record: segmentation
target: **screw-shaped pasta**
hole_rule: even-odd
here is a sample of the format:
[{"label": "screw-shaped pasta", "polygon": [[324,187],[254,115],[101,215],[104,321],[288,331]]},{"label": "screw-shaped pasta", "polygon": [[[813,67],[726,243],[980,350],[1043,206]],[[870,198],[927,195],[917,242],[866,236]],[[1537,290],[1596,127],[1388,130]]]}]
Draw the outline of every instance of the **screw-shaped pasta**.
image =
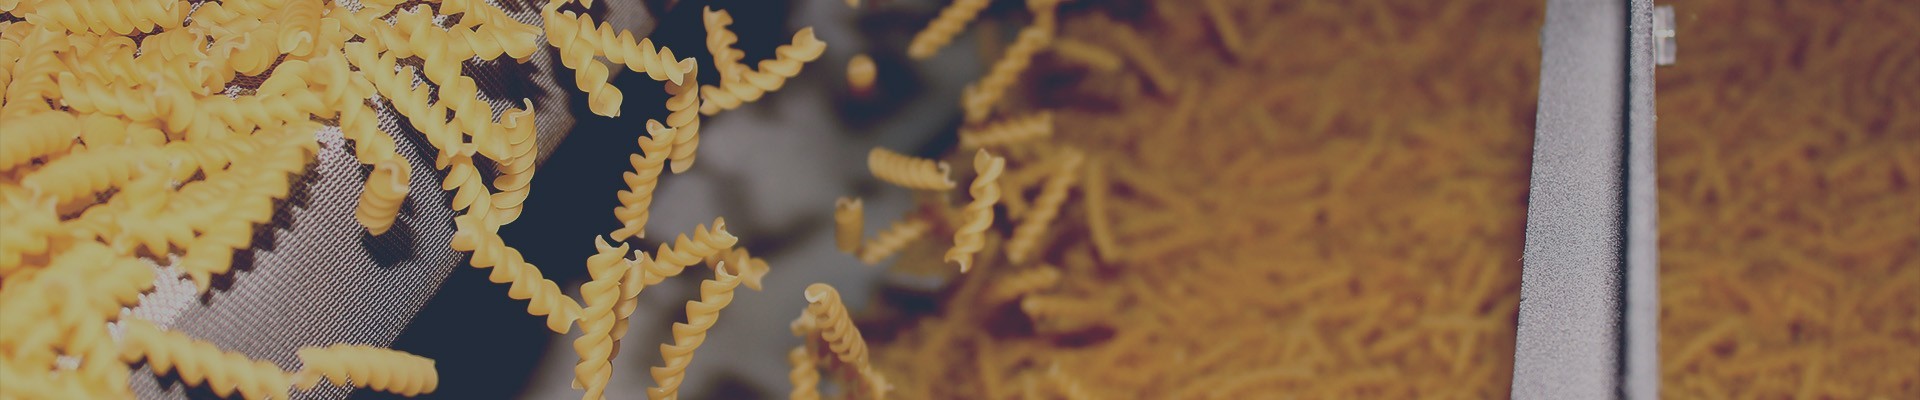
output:
[{"label": "screw-shaped pasta", "polygon": [[764,277],[770,270],[770,265],[763,259],[752,256],[745,247],[735,247],[729,251],[715,254],[706,259],[707,265],[712,268],[718,268],[720,262],[730,261],[732,266],[742,278],[742,284],[752,290],[758,291],[763,289],[762,285]]},{"label": "screw-shaped pasta", "polygon": [[7,127],[6,135],[0,135],[0,172],[9,171],[34,159],[56,154],[70,149],[74,140],[79,137],[79,121],[70,114],[59,112],[46,112],[21,116],[0,118],[0,124]]},{"label": "screw-shaped pasta", "polygon": [[0,199],[0,211],[0,225],[8,228],[7,235],[0,235],[0,277],[10,276],[22,267],[22,258],[44,254],[48,249],[50,239],[60,227],[60,217],[51,198],[31,199],[20,197],[16,198]]},{"label": "screw-shaped pasta", "polygon": [[836,200],[834,213],[836,245],[840,251],[850,254],[858,254],[864,234],[864,220],[863,203],[860,199],[843,197]]},{"label": "screw-shaped pasta", "polygon": [[409,164],[404,157],[395,156],[376,163],[372,172],[368,177],[355,214],[355,219],[373,235],[381,235],[388,231],[393,225],[408,191],[408,183],[411,173]]},{"label": "screw-shaped pasta", "polygon": [[736,80],[740,79],[740,70],[745,68],[740,62],[746,56],[744,52],[733,47],[738,41],[737,36],[727,27],[733,23],[733,19],[726,10],[716,10],[709,6],[703,8],[702,18],[704,27],[706,31],[706,44],[714,64],[723,82]]},{"label": "screw-shaped pasta", "polygon": [[650,218],[650,207],[658,180],[670,155],[678,130],[667,127],[655,120],[648,120],[646,124],[648,135],[637,139],[642,154],[633,154],[629,156],[633,171],[624,173],[623,178],[629,188],[616,193],[621,205],[614,210],[615,217],[622,223],[622,227],[612,232],[610,236],[615,240],[624,241],[630,238],[645,238],[645,224]]},{"label": "screw-shaped pasta", "polygon": [[810,26],[796,32],[791,42],[775,49],[775,58],[761,61],[759,70],[741,67],[739,79],[723,80],[718,87],[708,85],[701,88],[702,102],[700,112],[705,115],[714,115],[721,111],[735,109],[746,103],[756,101],[766,93],[780,89],[786,80],[798,75],[803,65],[819,58],[824,52],[826,44],[815,37],[813,30]]},{"label": "screw-shaped pasta", "polygon": [[1058,154],[1061,160],[1055,173],[1049,177],[1032,207],[1016,227],[1012,236],[1006,244],[1008,259],[1015,263],[1024,262],[1038,246],[1043,233],[1059,213],[1080,173],[1079,169],[1085,158],[1084,154],[1075,149],[1065,149]]},{"label": "screw-shaped pasta", "polygon": [[875,147],[869,152],[868,163],[870,172],[878,179],[909,189],[942,191],[952,189],[955,185],[950,176],[950,166],[944,162],[904,155],[881,147]]},{"label": "screw-shaped pasta", "polygon": [[1072,330],[1096,321],[1112,311],[1106,304],[1093,300],[1055,296],[1027,296],[1020,302],[1020,309],[1040,327],[1061,330]]},{"label": "screw-shaped pasta", "polygon": [[685,377],[685,370],[692,360],[695,350],[705,341],[707,333],[717,321],[720,311],[732,302],[735,288],[740,284],[740,276],[730,272],[727,264],[723,262],[715,267],[715,278],[701,282],[700,300],[686,302],[687,323],[674,323],[672,330],[674,341],[672,345],[662,344],[660,350],[664,362],[663,366],[651,368],[650,372],[655,381],[656,386],[648,389],[648,397],[655,400],[677,398],[678,390]]},{"label": "screw-shaped pasta", "polygon": [[978,174],[969,188],[973,199],[963,210],[963,221],[954,233],[954,246],[947,251],[944,260],[959,263],[961,272],[965,272],[971,267],[973,255],[983,249],[985,244],[985,232],[993,222],[993,209],[1001,194],[997,181],[1005,167],[1005,159],[990,154],[983,148],[976,153],[974,164]]},{"label": "screw-shaped pasta", "polygon": [[723,218],[716,218],[710,229],[704,224],[697,226],[694,235],[691,239],[685,234],[678,235],[672,246],[662,243],[654,254],[654,262],[641,264],[646,272],[646,285],[650,286],[670,277],[676,276],[686,267],[698,264],[706,258],[733,247],[739,240],[725,230],[725,222]]},{"label": "screw-shaped pasta", "polygon": [[1124,65],[1124,60],[1118,55],[1109,50],[1088,42],[1067,38],[1056,38],[1051,47],[1053,53],[1062,59],[1083,64],[1095,70],[1105,72],[1112,72],[1119,71]]},{"label": "screw-shaped pasta", "polygon": [[87,1],[29,1],[20,3],[12,12],[41,27],[57,31],[86,32],[103,35],[108,34],[127,35],[137,32],[149,32],[159,29],[173,29],[182,27],[191,7],[187,1],[99,0]]},{"label": "screw-shaped pasta", "polygon": [[983,297],[985,304],[999,304],[1057,285],[1061,277],[1059,269],[1049,265],[1041,265],[1036,268],[1024,270],[1012,275],[1001,277],[993,283]]},{"label": "screw-shaped pasta", "polygon": [[962,93],[962,100],[967,122],[974,123],[984,121],[989,115],[993,107],[1026,69],[1035,54],[1050,44],[1053,36],[1053,26],[1049,23],[1035,23],[1023,29],[1016,40],[993,66],[987,75],[979,81],[967,86]]},{"label": "screw-shaped pasta", "polygon": [[501,116],[500,131],[496,136],[506,143],[508,157],[498,164],[499,175],[493,180],[493,186],[500,191],[493,195],[494,210],[489,220],[498,224],[507,224],[517,219],[531,190],[530,185],[538,155],[534,109],[530,100],[523,99],[524,109],[505,113]]},{"label": "screw-shaped pasta", "polygon": [[822,339],[826,341],[830,350],[839,361],[852,370],[861,381],[861,387],[876,397],[883,397],[888,387],[885,378],[872,368],[867,351],[867,345],[848,313],[836,289],[824,283],[816,283],[807,287],[803,293],[809,304],[806,310]]},{"label": "screw-shaped pasta", "polygon": [[302,369],[294,377],[296,386],[303,390],[311,390],[324,378],[332,385],[345,386],[349,383],[358,387],[410,397],[433,392],[438,387],[439,377],[433,360],[404,352],[384,348],[362,345],[344,344],[325,347],[307,347],[297,350],[296,354],[302,363]]},{"label": "screw-shaped pasta", "polygon": [[1052,111],[1042,111],[1026,115],[1008,118],[975,128],[962,127],[960,131],[960,148],[970,149],[993,146],[1003,146],[1049,138],[1054,133],[1054,116]]},{"label": "screw-shaped pasta", "polygon": [[549,41],[563,53],[561,60],[568,68],[580,68],[578,64],[595,56],[603,57],[616,65],[623,65],[633,72],[645,73],[651,80],[684,85],[687,72],[696,69],[693,58],[682,59],[674,57],[672,50],[664,46],[657,46],[648,38],[636,40],[630,31],[621,31],[616,33],[612,25],[605,22],[594,23],[590,17],[576,14],[570,11],[560,12],[553,10],[555,3],[550,3],[543,11]]},{"label": "screw-shaped pasta", "polygon": [[145,174],[158,159],[157,154],[143,149],[121,148],[110,148],[92,150],[59,158],[21,179],[20,187],[29,191],[53,199],[58,205],[77,200],[91,200],[93,195],[127,184],[138,174]]},{"label": "screw-shaped pasta", "polygon": [[672,162],[671,169],[674,173],[681,173],[690,168],[695,162],[695,150],[699,144],[700,116],[699,111],[700,95],[696,69],[688,69],[685,83],[667,83],[666,90],[671,96],[665,104],[670,112],[667,118],[667,125],[677,130],[670,158]]},{"label": "screw-shaped pasta", "polygon": [[797,346],[788,352],[788,360],[791,366],[789,380],[794,386],[789,395],[790,400],[814,400],[820,398],[819,387],[820,376],[818,372],[818,366],[813,356],[805,346]]},{"label": "screw-shaped pasta", "polygon": [[617,247],[611,246],[600,238],[595,238],[596,253],[587,259],[586,264],[591,280],[581,287],[582,296],[585,300],[586,306],[580,321],[582,336],[573,341],[573,347],[581,358],[574,368],[575,376],[573,383],[576,388],[584,387],[586,394],[584,398],[593,399],[603,398],[605,389],[611,376],[613,350],[611,333],[616,320],[614,308],[622,299],[620,280],[628,270],[623,258],[629,247],[623,243]]},{"label": "screw-shaped pasta", "polygon": [[904,249],[907,245],[921,238],[931,230],[931,224],[921,218],[907,217],[895,222],[888,228],[881,231],[861,246],[859,255],[859,259],[866,265],[874,265]]},{"label": "screw-shaped pasta", "polygon": [[453,250],[474,252],[469,264],[476,268],[494,268],[488,279],[495,283],[510,283],[508,297],[518,300],[529,300],[528,314],[547,317],[547,327],[554,332],[566,334],[582,312],[580,304],[563,292],[556,283],[543,277],[538,267],[525,262],[518,250],[510,247],[475,214],[467,214],[455,217],[456,231],[450,243]]},{"label": "screw-shaped pasta", "polygon": [[914,59],[926,59],[931,57],[941,48],[951,42],[966,25],[976,17],[978,13],[990,4],[991,0],[956,0],[937,15],[928,25],[914,36],[909,44],[908,55]]},{"label": "screw-shaped pasta", "polygon": [[123,361],[132,362],[144,359],[157,374],[176,373],[187,385],[198,386],[204,385],[218,395],[225,397],[238,392],[244,399],[283,399],[288,397],[293,386],[293,376],[270,362],[251,359],[240,353],[225,351],[212,344],[175,331],[163,330],[144,320],[130,319],[119,322],[123,329],[121,353]]}]

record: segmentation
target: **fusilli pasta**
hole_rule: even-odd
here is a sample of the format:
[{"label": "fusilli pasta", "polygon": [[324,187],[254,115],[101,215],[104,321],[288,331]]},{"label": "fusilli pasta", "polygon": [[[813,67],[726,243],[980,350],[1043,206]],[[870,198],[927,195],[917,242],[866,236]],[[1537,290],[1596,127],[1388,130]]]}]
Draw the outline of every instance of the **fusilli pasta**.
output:
[{"label": "fusilli pasta", "polygon": [[996,61],[989,73],[979,81],[966,87],[962,94],[962,102],[967,121],[974,123],[985,121],[993,108],[1027,68],[1033,56],[1050,44],[1054,33],[1052,24],[1036,23],[1023,29],[1013,45],[1008,48],[1002,58]]},{"label": "fusilli pasta", "polygon": [[701,282],[700,300],[686,302],[687,323],[674,323],[672,330],[675,343],[670,345],[664,344],[659,348],[665,364],[651,369],[656,386],[648,389],[649,398],[657,400],[677,398],[680,385],[684,380],[687,366],[691,363],[694,351],[705,341],[707,333],[717,321],[719,312],[732,302],[734,289],[739,285],[739,275],[730,273],[726,263],[722,262],[715,267],[715,278]]},{"label": "fusilli pasta", "polygon": [[984,148],[976,153],[974,164],[977,174],[969,189],[973,199],[964,209],[963,221],[954,234],[954,246],[946,252],[945,261],[959,263],[961,273],[970,269],[973,260],[972,256],[984,247],[984,233],[993,221],[993,206],[999,201],[1000,191],[996,182],[1005,167],[1005,159],[989,154]]},{"label": "fusilli pasta", "polygon": [[622,174],[628,188],[617,193],[621,206],[614,210],[615,216],[623,225],[611,233],[612,239],[624,241],[630,238],[644,238],[654,191],[664,167],[670,156],[677,130],[667,127],[655,120],[649,120],[646,124],[648,135],[637,139],[642,154],[631,154],[629,158],[633,171]]},{"label": "fusilli pasta", "polygon": [[941,48],[952,41],[980,12],[990,4],[991,0],[956,0],[945,8],[924,28],[914,36],[909,45],[908,54],[912,59],[926,59],[931,57]]},{"label": "fusilli pasta", "polygon": [[1058,214],[1076,180],[1080,175],[1079,169],[1085,158],[1084,153],[1070,148],[1058,153],[1057,157],[1061,158],[1056,171],[1046,182],[1030,213],[1024,215],[1006,244],[1008,260],[1018,263],[1024,262],[1040,244],[1041,236]]},{"label": "fusilli pasta", "polygon": [[859,258],[864,264],[875,265],[887,258],[899,252],[909,244],[926,235],[931,229],[931,224],[921,218],[907,217],[895,222],[888,228],[878,233],[860,247]]},{"label": "fusilli pasta", "polygon": [[860,245],[864,235],[864,216],[863,203],[860,199],[843,197],[836,200],[834,213],[836,246],[843,252],[850,254],[857,254],[860,250]]},{"label": "fusilli pasta", "polygon": [[373,172],[369,176],[354,216],[372,235],[381,235],[388,231],[393,225],[408,191],[408,183],[410,176],[410,167],[404,157],[393,157],[375,164]]},{"label": "fusilli pasta", "polygon": [[956,185],[949,176],[950,168],[945,162],[937,161],[909,156],[888,150],[882,147],[875,147],[869,152],[868,163],[869,171],[878,179],[909,189],[942,191],[951,189]]},{"label": "fusilli pasta", "polygon": [[304,390],[312,389],[323,379],[336,386],[348,385],[410,397],[433,392],[438,387],[439,377],[433,360],[407,353],[384,348],[363,345],[344,344],[324,347],[308,347],[297,350],[297,355],[304,367],[293,377],[296,386]]},{"label": "fusilli pasta", "polygon": [[131,319],[122,321],[122,357],[130,362],[145,359],[155,372],[160,374],[175,373],[187,384],[197,386],[204,385],[220,396],[229,396],[237,392],[244,399],[287,398],[294,385],[293,376],[270,362],[250,359],[246,355],[222,350],[214,345],[177,332],[162,330],[145,320]]},{"label": "fusilli pasta", "polygon": [[993,146],[1003,146],[1049,138],[1054,134],[1054,119],[1052,111],[1042,111],[1026,115],[1008,118],[976,128],[962,128],[959,134],[962,149],[969,149]]}]

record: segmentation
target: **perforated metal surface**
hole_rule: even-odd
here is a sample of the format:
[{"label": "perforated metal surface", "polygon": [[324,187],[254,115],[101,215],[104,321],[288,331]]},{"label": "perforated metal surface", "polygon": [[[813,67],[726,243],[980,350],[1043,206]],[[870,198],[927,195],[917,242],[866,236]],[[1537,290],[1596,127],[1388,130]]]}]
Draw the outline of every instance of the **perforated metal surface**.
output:
[{"label": "perforated metal surface", "polygon": [[[397,138],[400,153],[413,165],[411,188],[393,229],[378,237],[368,235],[352,216],[369,169],[357,161],[336,126],[315,133],[321,145],[316,159],[268,226],[260,227],[252,247],[235,258],[234,273],[217,279],[209,295],[197,295],[186,280],[163,279],[132,314],[255,358],[270,360],[289,370],[299,367],[294,352],[301,347],[344,343],[389,345],[454,268],[464,264],[466,255],[452,251],[447,245],[454,231],[448,196],[438,185],[445,174],[431,169],[433,150],[390,109],[381,109],[380,127]],[[566,88],[556,81],[554,55],[544,47],[525,64],[504,60],[467,63],[466,73],[478,82],[482,97],[497,111],[521,106],[521,98],[535,102],[540,162],[545,160],[573,125]],[[215,398],[206,388],[189,388],[173,376],[155,377],[145,368],[133,376],[132,386],[139,398]],[[528,0],[495,0],[516,3],[503,8],[521,22],[539,24],[538,9]],[[335,399],[349,395],[346,389],[324,387],[318,390],[296,394],[296,398]],[[258,80],[238,82],[234,88],[246,87]]]}]

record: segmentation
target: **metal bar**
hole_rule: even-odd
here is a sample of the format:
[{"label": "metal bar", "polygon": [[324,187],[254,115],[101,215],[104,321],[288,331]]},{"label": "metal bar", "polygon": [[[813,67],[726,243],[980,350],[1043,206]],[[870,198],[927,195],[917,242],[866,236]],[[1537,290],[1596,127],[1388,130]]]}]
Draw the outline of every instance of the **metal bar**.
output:
[{"label": "metal bar", "polygon": [[1657,315],[1653,149],[1651,0],[1549,0],[1542,36],[1542,64],[1515,355],[1513,397],[1562,399],[1649,398],[1657,395]]}]

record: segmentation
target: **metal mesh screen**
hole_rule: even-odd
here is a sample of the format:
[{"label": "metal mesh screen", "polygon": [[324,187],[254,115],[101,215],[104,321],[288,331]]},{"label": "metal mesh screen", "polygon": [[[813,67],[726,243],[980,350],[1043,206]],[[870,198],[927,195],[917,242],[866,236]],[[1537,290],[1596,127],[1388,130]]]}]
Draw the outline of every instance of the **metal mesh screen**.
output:
[{"label": "metal mesh screen", "polygon": [[[208,295],[196,295],[190,281],[164,277],[130,314],[255,358],[270,360],[289,370],[299,367],[294,353],[300,347],[349,343],[388,346],[434,293],[453,268],[464,264],[466,256],[447,247],[454,230],[448,194],[438,186],[445,173],[432,169],[434,152],[419,133],[405,126],[397,113],[378,103],[381,129],[395,136],[400,153],[413,167],[411,187],[393,230],[377,237],[368,235],[352,216],[370,168],[359,164],[337,126],[315,132],[320,145],[317,158],[280,206],[271,224],[259,228],[251,248],[237,254],[232,274],[216,278]],[[568,108],[568,89],[557,81],[555,55],[545,47],[524,64],[506,60],[468,62],[464,71],[479,83],[481,95],[497,111],[521,106],[521,98],[534,100],[540,162],[544,162],[575,122]],[[183,384],[174,376],[155,376],[145,366],[132,377],[132,389],[141,399],[218,398],[210,390]],[[539,25],[538,8],[527,0],[492,0],[519,21]],[[296,393],[295,398],[336,399],[347,397],[348,390],[324,386],[311,392]],[[235,82],[228,92],[246,91],[266,77]],[[155,263],[158,270],[172,268]]]}]

